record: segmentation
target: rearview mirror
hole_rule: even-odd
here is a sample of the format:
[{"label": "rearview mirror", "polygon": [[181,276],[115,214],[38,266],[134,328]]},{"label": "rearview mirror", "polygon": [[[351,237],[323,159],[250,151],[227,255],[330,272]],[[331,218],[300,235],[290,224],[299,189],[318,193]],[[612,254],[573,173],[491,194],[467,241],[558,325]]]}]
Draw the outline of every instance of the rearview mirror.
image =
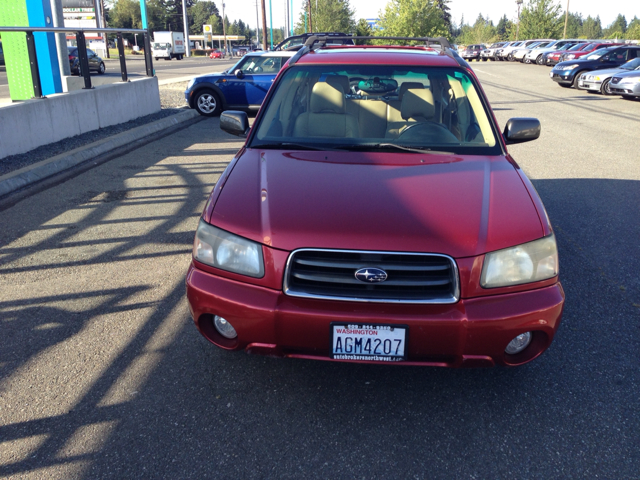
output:
[{"label": "rearview mirror", "polygon": [[235,76],[239,79],[243,79],[245,76],[242,70],[240,69],[239,69],[235,71]]},{"label": "rearview mirror", "polygon": [[237,111],[226,111],[221,114],[220,119],[220,128],[227,133],[238,136],[245,137],[248,135],[250,129],[247,115],[245,112]]},{"label": "rearview mirror", "polygon": [[507,145],[526,142],[539,138],[541,131],[541,126],[539,120],[535,118],[513,118],[508,120],[503,133]]}]

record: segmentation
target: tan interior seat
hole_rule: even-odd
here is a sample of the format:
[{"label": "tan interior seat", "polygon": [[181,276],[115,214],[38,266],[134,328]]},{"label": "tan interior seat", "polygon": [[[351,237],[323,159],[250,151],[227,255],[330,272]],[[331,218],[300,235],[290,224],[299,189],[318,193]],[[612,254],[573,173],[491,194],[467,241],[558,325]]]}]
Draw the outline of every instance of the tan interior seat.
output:
[{"label": "tan interior seat", "polygon": [[400,122],[403,120],[401,114],[401,106],[404,95],[409,89],[424,89],[424,84],[417,82],[403,82],[400,87],[398,93],[398,99],[389,101],[387,111],[387,123],[394,122]]},{"label": "tan interior seat", "polygon": [[338,89],[342,89],[343,93],[347,94],[351,93],[349,78],[345,75],[327,75],[325,81],[327,83],[333,86]]},{"label": "tan interior seat", "polygon": [[294,136],[299,137],[358,137],[358,122],[355,116],[346,113],[345,98],[343,91],[326,82],[317,82],[311,92],[309,104],[309,111],[301,114],[296,120],[294,128]]},{"label": "tan interior seat", "polygon": [[404,121],[393,122],[389,122],[387,126],[386,138],[397,138],[402,132],[406,128],[413,123],[422,122],[433,120],[435,113],[435,106],[432,92],[428,89],[421,88],[415,89],[410,88],[404,93],[401,106],[401,116]]}]

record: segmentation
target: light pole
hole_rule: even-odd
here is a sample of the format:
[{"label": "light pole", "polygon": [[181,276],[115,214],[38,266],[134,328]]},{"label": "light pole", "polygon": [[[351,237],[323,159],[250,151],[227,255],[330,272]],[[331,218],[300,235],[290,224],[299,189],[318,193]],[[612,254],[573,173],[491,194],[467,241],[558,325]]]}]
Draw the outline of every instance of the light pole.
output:
[{"label": "light pole", "polygon": [[[187,57],[190,57],[190,53],[189,30],[189,26],[187,12],[186,4],[186,0],[182,0],[183,19],[184,31],[184,42],[185,52]],[[182,59],[182,55],[177,58]]]},{"label": "light pole", "polygon": [[134,36],[135,45],[137,48],[137,35],[139,34],[135,33]]},{"label": "light pole", "polygon": [[516,0],[518,11],[518,18],[516,34],[516,42],[518,39],[519,33],[520,15],[520,9],[523,2],[523,0]]},{"label": "light pole", "polygon": [[224,50],[226,56],[227,53],[227,47],[226,28],[225,15],[224,11],[225,7],[225,3],[223,1],[222,5],[222,9],[223,17],[222,21],[223,25],[224,45],[225,45]]}]

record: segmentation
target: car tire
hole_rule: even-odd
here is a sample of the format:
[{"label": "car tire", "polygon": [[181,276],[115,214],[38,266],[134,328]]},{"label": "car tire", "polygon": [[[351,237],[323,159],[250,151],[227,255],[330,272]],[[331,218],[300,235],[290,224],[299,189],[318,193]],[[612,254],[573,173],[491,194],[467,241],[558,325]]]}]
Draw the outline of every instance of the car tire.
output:
[{"label": "car tire", "polygon": [[159,59],[159,57],[154,57],[155,61],[157,62]]},{"label": "car tire", "polygon": [[215,92],[209,89],[202,89],[197,92],[194,99],[194,107],[201,115],[209,117],[217,116],[220,114],[222,107],[219,97]]},{"label": "car tire", "polygon": [[514,57],[512,53],[509,53],[507,57],[507,60],[511,62],[514,61]]},{"label": "car tire", "polygon": [[181,60],[183,59],[183,55],[181,54],[182,55],[178,55],[177,60]]},{"label": "car tire", "polygon": [[571,85],[573,88],[578,89],[579,79],[579,78],[583,72],[584,71],[580,71],[575,74],[575,75]]},{"label": "car tire", "polygon": [[545,63],[544,59],[542,54],[536,58],[536,64],[539,65],[544,65]]},{"label": "car tire", "polygon": [[612,91],[611,93],[610,86],[610,82],[611,78],[607,78],[609,79],[604,80],[601,86],[600,92],[604,95],[605,95],[609,96],[614,95]]},{"label": "car tire", "polygon": [[102,75],[106,72],[106,68],[103,62],[101,62],[98,69],[98,74]]},{"label": "car tire", "polygon": [[487,61],[487,58],[482,58],[482,61],[485,62]]}]

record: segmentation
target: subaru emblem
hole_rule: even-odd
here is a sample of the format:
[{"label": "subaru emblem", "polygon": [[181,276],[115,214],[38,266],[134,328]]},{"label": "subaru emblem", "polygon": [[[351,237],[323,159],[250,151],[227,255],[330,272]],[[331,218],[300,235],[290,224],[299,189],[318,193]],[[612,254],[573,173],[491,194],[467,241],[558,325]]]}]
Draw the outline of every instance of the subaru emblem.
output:
[{"label": "subaru emblem", "polygon": [[355,278],[365,283],[379,283],[383,282],[387,279],[388,275],[384,270],[377,268],[361,268],[355,272]]}]

